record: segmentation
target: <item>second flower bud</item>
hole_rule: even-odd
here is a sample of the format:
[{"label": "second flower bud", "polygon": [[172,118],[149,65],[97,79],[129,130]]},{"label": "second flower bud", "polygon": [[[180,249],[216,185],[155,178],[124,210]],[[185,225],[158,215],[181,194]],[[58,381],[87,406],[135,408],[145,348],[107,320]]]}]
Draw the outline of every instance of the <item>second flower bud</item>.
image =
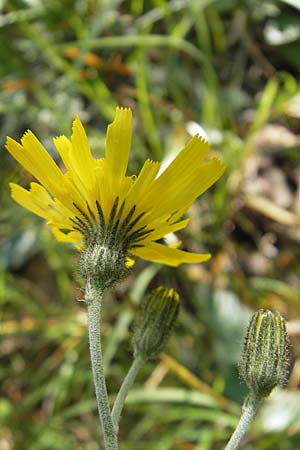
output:
[{"label": "second flower bud", "polygon": [[159,354],[164,348],[167,340],[172,330],[179,311],[179,295],[174,289],[170,289],[163,287],[157,287],[150,295],[145,297],[142,302],[140,308],[136,321],[132,341],[134,352],[134,356],[141,355],[145,358],[150,358]]}]

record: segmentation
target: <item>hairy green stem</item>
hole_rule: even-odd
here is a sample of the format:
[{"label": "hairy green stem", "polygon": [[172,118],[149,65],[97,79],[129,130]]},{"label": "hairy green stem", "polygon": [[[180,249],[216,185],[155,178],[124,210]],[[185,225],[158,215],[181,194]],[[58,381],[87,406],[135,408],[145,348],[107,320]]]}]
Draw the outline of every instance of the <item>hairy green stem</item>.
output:
[{"label": "hairy green stem", "polygon": [[262,398],[253,393],[250,393],[245,400],[241,417],[237,426],[224,450],[237,450],[242,439],[246,432],[249,425],[253,419],[261,402],[262,402]]},{"label": "hairy green stem", "polygon": [[137,374],[144,363],[146,359],[142,355],[138,355],[134,360],[122,384],[114,404],[112,411],[112,417],[113,423],[115,427],[116,432],[118,432],[118,426],[121,414],[125,401],[127,395],[129,390],[134,382],[135,378],[136,378]]},{"label": "hairy green stem", "polygon": [[104,438],[105,450],[118,450],[117,434],[116,434],[111,415],[103,367],[101,345],[100,320],[101,306],[103,295],[103,290],[88,280],[86,287],[86,299],[88,310],[88,328],[90,352],[95,390],[100,420],[102,427]]}]

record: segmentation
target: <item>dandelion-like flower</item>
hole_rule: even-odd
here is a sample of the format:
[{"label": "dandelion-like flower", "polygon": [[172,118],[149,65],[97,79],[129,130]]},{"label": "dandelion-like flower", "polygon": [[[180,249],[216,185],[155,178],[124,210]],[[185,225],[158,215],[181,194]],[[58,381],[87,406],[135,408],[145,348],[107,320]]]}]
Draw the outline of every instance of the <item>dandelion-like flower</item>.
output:
[{"label": "dandelion-like flower", "polygon": [[168,246],[159,241],[167,234],[185,228],[190,219],[180,219],[196,198],[209,188],[224,172],[224,164],[216,158],[206,162],[203,161],[209,149],[208,143],[197,136],[193,137],[168,167],[159,175],[160,163],[146,160],[138,175],[126,176],[132,133],[132,111],[127,108],[117,108],[114,120],[107,129],[105,158],[93,159],[85,131],[79,117],[74,119],[71,140],[62,135],[54,139],[54,143],[66,169],[62,171],[32,132],[27,130],[19,143],[8,137],[6,148],[10,153],[38,182],[32,182],[28,190],[14,183],[10,184],[13,199],[22,206],[37,215],[47,220],[57,240],[76,244],[82,253],[82,272],[99,269],[102,275],[113,265],[121,271],[126,267],[128,258],[136,257],[177,267],[182,263],[199,263],[209,259],[210,254],[199,254],[183,251],[173,246]]}]

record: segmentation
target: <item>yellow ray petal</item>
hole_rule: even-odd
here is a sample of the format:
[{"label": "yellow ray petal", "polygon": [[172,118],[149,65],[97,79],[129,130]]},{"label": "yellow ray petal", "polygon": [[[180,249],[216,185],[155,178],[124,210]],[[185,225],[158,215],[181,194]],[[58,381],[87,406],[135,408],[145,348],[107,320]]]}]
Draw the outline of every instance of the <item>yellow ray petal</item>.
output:
[{"label": "yellow ray petal", "polygon": [[115,117],[113,122],[108,126],[106,138],[106,147],[105,156],[106,166],[110,176],[112,177],[112,181],[118,184],[120,179],[124,177],[126,173],[131,143],[132,131],[132,111],[128,108],[117,108]]},{"label": "yellow ray petal", "polygon": [[[177,197],[177,193],[175,200],[173,204],[176,208],[173,208],[181,213],[177,217],[176,213],[172,218],[175,221],[182,216],[182,211],[186,211],[191,206],[194,201],[211,187],[223,174],[225,170],[225,166],[223,162],[217,158],[214,158],[208,162],[203,164],[200,168],[195,179],[194,186],[192,182],[187,186],[185,194],[182,191],[181,195],[182,201],[180,200],[180,196]],[[181,204],[181,212],[178,209]],[[172,207],[172,200],[170,203],[170,207]]]},{"label": "yellow ray petal", "polygon": [[33,182],[34,183],[30,183],[30,191],[29,191],[14,183],[10,183],[10,186],[13,199],[22,206],[35,214],[47,220],[50,225],[54,224],[58,227],[71,230],[75,224],[69,219],[75,215],[56,199],[53,200],[52,198],[43,186]]},{"label": "yellow ray petal", "polygon": [[46,190],[40,185],[36,183],[31,183],[31,190],[29,191],[18,185],[14,183],[10,183],[11,193],[13,199],[19,204],[26,209],[43,218],[50,220],[57,218],[58,214],[54,209],[54,202]]},{"label": "yellow ray petal", "polygon": [[155,242],[151,242],[146,245],[148,246],[135,249],[132,252],[133,255],[138,256],[146,260],[168,265],[174,267],[178,266],[183,263],[199,263],[204,262],[210,259],[211,255],[209,254],[199,254],[188,252],[183,251],[178,249],[169,247],[165,245],[159,244]]},{"label": "yellow ray petal", "polygon": [[[161,182],[156,185],[156,180],[154,184],[152,191],[148,194],[148,198],[145,199],[145,208],[149,203],[155,205],[151,214],[152,220],[167,213],[173,213],[179,210],[184,211],[204,192],[213,184],[217,181],[224,171],[224,164],[219,160],[215,158],[208,162],[200,165],[200,167],[190,168],[190,173],[180,174],[180,171],[178,167],[177,182],[170,183],[165,177],[163,185]],[[174,220],[178,218],[175,216]],[[141,209],[143,205],[140,205]]]},{"label": "yellow ray petal", "polygon": [[72,126],[73,133],[71,138],[72,148],[72,156],[73,166],[79,176],[84,187],[82,191],[89,205],[95,214],[96,212],[96,208],[95,201],[98,190],[95,170],[97,166],[97,162],[93,159],[86,134],[82,124],[78,116],[76,116]]},{"label": "yellow ray petal", "polygon": [[53,142],[66,168],[71,174],[76,173],[77,175],[77,170],[75,170],[74,166],[74,162],[75,158],[73,157],[72,148],[72,143],[66,136],[62,135],[57,137],[53,138]]},{"label": "yellow ray petal", "polygon": [[137,177],[133,186],[129,194],[135,197],[133,198],[138,198],[137,202],[138,204],[139,197],[143,199],[143,193],[148,189],[150,184],[152,183],[156,176],[160,168],[160,163],[155,161],[149,160],[148,158],[145,162]]},{"label": "yellow ray petal", "polygon": [[195,167],[199,167],[200,163],[203,161],[209,150],[209,146],[208,142],[196,135],[192,138],[160,176],[157,180],[158,187],[165,184],[167,179],[168,183],[178,182],[178,174],[189,173],[191,169]]},{"label": "yellow ray petal", "polygon": [[[86,183],[86,170],[82,163],[77,160],[73,147],[70,141],[64,136],[59,136],[59,137],[52,139],[63,161],[67,171],[63,177],[69,181],[68,186],[69,196],[72,197],[72,203],[76,203],[79,208],[86,210],[86,203],[89,199],[89,192],[88,187]],[[93,179],[93,174],[95,171],[95,167],[93,167],[90,175],[89,180]],[[96,164],[94,160],[92,165]]]},{"label": "yellow ray petal", "polygon": [[72,147],[73,148],[68,150],[72,152],[72,161],[77,173],[80,173],[82,181],[88,186],[93,185],[94,181],[94,172],[95,162],[92,156],[90,148],[86,134],[83,126],[78,116],[76,116],[72,126],[72,131],[73,131],[71,139]]},{"label": "yellow ray petal", "polygon": [[10,154],[27,170],[49,191],[55,196],[60,194],[63,190],[64,187],[63,182],[63,176],[60,170],[52,158],[32,132],[28,130],[21,139],[22,146],[10,137],[7,138],[6,147]]},{"label": "yellow ray petal", "polygon": [[141,208],[149,208],[150,205],[157,202],[157,198],[159,198],[165,193],[167,188],[172,189],[178,185],[178,189],[186,184],[188,184],[191,178],[195,177],[201,164],[209,149],[208,143],[197,136],[194,136],[166,169],[155,181],[141,203]]},{"label": "yellow ray petal", "polygon": [[136,179],[134,181],[126,197],[126,201],[124,210],[123,215],[125,217],[133,205],[139,205],[144,198],[155,178],[158,172],[160,167],[160,163],[149,160],[146,160]]}]

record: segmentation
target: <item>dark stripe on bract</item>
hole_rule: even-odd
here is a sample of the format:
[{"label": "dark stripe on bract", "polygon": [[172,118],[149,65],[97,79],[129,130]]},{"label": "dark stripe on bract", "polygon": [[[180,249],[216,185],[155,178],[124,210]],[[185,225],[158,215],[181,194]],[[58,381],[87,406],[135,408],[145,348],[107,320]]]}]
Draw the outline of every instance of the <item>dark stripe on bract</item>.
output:
[{"label": "dark stripe on bract", "polygon": [[119,208],[120,199],[117,195],[112,206],[107,223],[100,203],[96,199],[96,206],[98,214],[97,218],[87,203],[87,207],[89,215],[83,211],[74,203],[75,208],[80,212],[80,216],[70,219],[74,224],[73,229],[82,233],[85,238],[86,244],[98,243],[102,243],[113,249],[121,248],[124,254],[131,248],[144,247],[137,242],[141,241],[155,230],[155,228],[147,229],[147,225],[141,226],[133,231],[133,229],[147,212],[141,212],[133,219],[136,209],[136,205],[133,205],[123,220],[122,217],[127,200],[123,200]]}]

